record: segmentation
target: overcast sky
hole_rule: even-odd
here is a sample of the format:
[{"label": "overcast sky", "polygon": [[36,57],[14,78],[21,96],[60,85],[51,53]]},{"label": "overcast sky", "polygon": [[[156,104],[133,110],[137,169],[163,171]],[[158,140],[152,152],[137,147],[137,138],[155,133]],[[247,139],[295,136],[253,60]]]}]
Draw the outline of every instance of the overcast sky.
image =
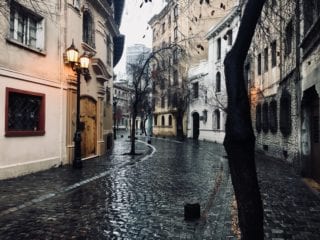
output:
[{"label": "overcast sky", "polygon": [[126,0],[125,8],[123,13],[121,25],[120,29],[121,33],[125,35],[126,37],[124,51],[124,53],[120,61],[117,65],[115,69],[115,73],[124,72],[125,70],[125,58],[126,56],[125,51],[127,47],[137,43],[141,43],[147,45],[145,46],[151,47],[151,42],[152,32],[148,26],[148,22],[154,14],[158,13],[162,9],[165,4],[165,0],[153,0],[152,4],[150,2],[142,4],[144,5],[140,9],[140,4],[145,0]]}]

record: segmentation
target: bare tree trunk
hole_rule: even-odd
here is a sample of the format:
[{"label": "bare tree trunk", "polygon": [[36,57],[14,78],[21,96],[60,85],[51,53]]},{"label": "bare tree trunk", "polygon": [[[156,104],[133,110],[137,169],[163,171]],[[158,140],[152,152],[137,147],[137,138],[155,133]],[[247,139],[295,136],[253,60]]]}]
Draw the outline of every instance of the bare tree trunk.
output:
[{"label": "bare tree trunk", "polygon": [[132,115],[131,130],[131,149],[129,154],[131,155],[135,155],[135,126],[136,114],[137,116],[135,109],[134,112]]},{"label": "bare tree trunk", "polygon": [[232,181],[236,197],[238,208],[239,223],[242,237],[245,240],[257,240],[264,239],[263,226],[263,207],[257,179],[255,160],[255,138],[252,127],[249,100],[245,85],[244,74],[244,63],[250,46],[257,22],[259,18],[264,4],[266,0],[248,0],[244,12],[236,41],[233,47],[226,57],[224,62],[225,66],[226,85],[228,97],[228,101],[226,129],[226,135],[224,141],[224,145],[228,155],[230,169]]}]

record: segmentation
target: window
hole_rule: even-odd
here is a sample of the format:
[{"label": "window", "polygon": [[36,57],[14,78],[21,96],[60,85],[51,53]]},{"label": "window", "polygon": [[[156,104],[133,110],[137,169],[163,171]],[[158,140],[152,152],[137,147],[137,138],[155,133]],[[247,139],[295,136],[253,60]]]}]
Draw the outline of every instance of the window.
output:
[{"label": "window", "polygon": [[158,124],[157,117],[158,117],[155,113],[154,118],[154,123],[156,127]]},{"label": "window", "polygon": [[165,98],[163,95],[161,98],[161,108],[164,108],[165,106]]},{"label": "window", "polygon": [[163,115],[161,118],[161,125],[164,126],[165,126],[165,117]]},{"label": "window", "polygon": [[169,46],[171,43],[171,37],[170,35],[168,40]]},{"label": "window", "polygon": [[174,20],[176,21],[178,17],[178,6],[177,4],[174,8]]},{"label": "window", "polygon": [[282,93],[280,100],[280,130],[284,136],[289,136],[291,132],[291,96],[285,89]]},{"label": "window", "polygon": [[267,133],[269,129],[269,120],[268,116],[269,118],[268,104],[266,101],[264,104],[263,102],[262,109],[262,129],[264,133]]},{"label": "window", "polygon": [[157,39],[156,38],[156,29],[153,29],[153,40]]},{"label": "window", "polygon": [[273,99],[270,103],[269,108],[269,124],[270,130],[272,133],[276,133],[277,131],[277,102],[274,100]]},{"label": "window", "polygon": [[44,19],[40,16],[34,13],[13,1],[10,8],[10,39],[34,49],[43,50],[44,48]]},{"label": "window", "polygon": [[208,101],[207,90],[204,90],[204,94],[205,100],[204,100],[207,105]]},{"label": "window", "polygon": [[192,84],[193,90],[193,98],[196,98],[194,99],[198,98],[199,94],[199,84],[200,83],[196,82]]},{"label": "window", "polygon": [[168,19],[168,26],[170,29],[171,25],[171,14],[169,12]]},{"label": "window", "polygon": [[24,136],[45,135],[45,95],[43,94],[26,91],[18,90],[19,89],[6,88],[6,95],[5,130],[5,136]]},{"label": "window", "polygon": [[220,112],[217,108],[214,112],[214,121],[215,119],[214,124],[215,124],[214,127],[216,129],[220,129],[220,124],[221,126],[220,121]]},{"label": "window", "polygon": [[175,27],[174,30],[174,40],[176,41],[178,38],[178,27]]},{"label": "window", "polygon": [[169,126],[172,126],[172,117],[173,116],[169,115]]},{"label": "window", "polygon": [[91,15],[88,10],[83,13],[83,42],[84,42],[93,47],[95,47],[94,40],[94,29],[93,20]]},{"label": "window", "polygon": [[178,83],[178,79],[179,73],[178,75],[178,70],[174,70],[173,75],[173,85],[177,85]]},{"label": "window", "polygon": [[292,52],[292,48],[293,32],[293,24],[292,19],[287,25],[285,29],[285,35],[284,52],[285,56],[287,56]]},{"label": "window", "polygon": [[264,72],[267,72],[268,70],[268,62],[269,58],[268,53],[269,49],[268,51],[268,47],[264,49]]},{"label": "window", "polygon": [[220,60],[221,58],[221,38],[218,38],[217,41],[217,60]]},{"label": "window", "polygon": [[256,107],[256,123],[255,121],[256,125],[256,129],[259,134],[261,131],[261,121],[262,123],[261,118],[261,104],[258,104]]},{"label": "window", "polygon": [[221,92],[221,76],[220,72],[217,72],[216,77],[216,90],[217,94],[219,92]]},{"label": "window", "polygon": [[261,53],[258,54],[257,65],[257,71],[258,75],[261,75]]},{"label": "window", "polygon": [[176,93],[175,92],[173,96],[172,105],[173,107],[177,107],[178,103],[178,94]]},{"label": "window", "polygon": [[277,63],[277,52],[276,41],[273,41],[271,44],[271,61],[272,67],[275,67]]},{"label": "window", "polygon": [[107,36],[107,63],[110,67],[112,63],[112,58],[113,54],[112,49],[113,51],[112,42],[110,36]]},{"label": "window", "polygon": [[166,32],[165,31],[165,23],[166,22],[162,23],[162,33]]},{"label": "window", "polygon": [[233,34],[232,30],[228,30],[227,33],[227,37],[228,45],[231,46],[233,42]]},{"label": "window", "polygon": [[175,49],[173,51],[173,63],[176,64],[178,63],[178,51],[179,50]]},{"label": "window", "polygon": [[207,121],[207,113],[208,111],[207,110],[203,110],[202,114],[203,118],[203,122],[206,123]]}]

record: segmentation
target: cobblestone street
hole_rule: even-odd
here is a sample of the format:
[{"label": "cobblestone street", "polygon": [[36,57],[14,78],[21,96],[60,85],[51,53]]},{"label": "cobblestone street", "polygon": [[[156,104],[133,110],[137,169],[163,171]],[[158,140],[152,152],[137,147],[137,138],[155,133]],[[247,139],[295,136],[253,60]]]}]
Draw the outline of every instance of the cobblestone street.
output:
[{"label": "cobblestone street", "polygon": [[[200,201],[202,211],[207,207],[218,176],[226,169],[223,149],[221,145],[203,142],[195,143],[189,142],[185,143],[164,139],[152,139],[153,148],[147,147],[146,143],[138,142],[137,146],[138,152],[145,153],[133,159],[124,153],[129,151],[129,143],[125,137],[116,141],[114,152],[102,158],[85,161],[84,168],[79,171],[66,167],[59,168],[14,179],[0,182],[1,190],[0,234],[2,239],[154,239],[212,239],[212,234],[219,234],[218,239],[225,235],[230,236],[230,227],[221,232],[221,225],[230,225],[230,202],[227,197],[217,209],[220,213],[213,218],[216,223],[208,229],[204,219],[197,222],[185,222],[184,217],[184,203]],[[228,174],[224,174],[224,180],[228,181]]]},{"label": "cobblestone street", "polygon": [[[137,152],[142,154],[134,157],[123,154],[128,152],[130,143],[126,136],[116,140],[116,145],[112,152],[106,156],[85,161],[83,170],[74,170],[69,165],[9,180],[0,181],[0,239],[200,239],[236,239],[231,229],[232,222],[231,207],[234,196],[223,145],[208,142],[178,141],[160,138],[152,138],[152,145],[147,145],[143,138],[137,141]],[[258,177],[265,211],[265,239],[320,239],[320,197],[313,193],[293,171],[289,165],[257,154]],[[200,202],[202,215],[200,220],[193,222],[184,221],[184,204],[189,202]]]}]

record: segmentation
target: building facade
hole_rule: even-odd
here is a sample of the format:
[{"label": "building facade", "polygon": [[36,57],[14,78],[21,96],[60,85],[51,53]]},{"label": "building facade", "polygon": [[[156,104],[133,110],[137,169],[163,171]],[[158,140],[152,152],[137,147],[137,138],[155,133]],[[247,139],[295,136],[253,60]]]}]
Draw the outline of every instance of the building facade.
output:
[{"label": "building facade", "polygon": [[319,32],[315,29],[319,29],[319,2],[312,1],[298,1],[298,5],[290,1],[284,2],[285,4],[278,5],[273,1],[269,1],[264,8],[262,19],[263,25],[256,32],[251,58],[246,69],[250,69],[248,75],[251,79],[250,90],[253,122],[256,135],[256,148],[263,153],[286,161],[292,164],[299,174],[320,180],[319,149],[319,77]]},{"label": "building facade", "polygon": [[225,83],[223,59],[231,48],[237,35],[240,22],[240,8],[237,6],[219,22],[213,26],[208,32],[206,36],[208,40],[208,60],[194,67],[189,69],[189,88],[191,91],[191,97],[188,112],[188,137],[195,139],[206,140],[221,143],[223,142],[225,134],[225,128],[227,101],[227,96]]},{"label": "building facade", "polygon": [[166,69],[168,75],[159,79],[155,79],[154,96],[154,121],[153,134],[163,136],[187,135],[187,112],[188,102],[190,98],[187,80],[190,67],[197,64],[202,60],[206,60],[208,55],[208,43],[205,37],[210,27],[222,19],[225,15],[229,13],[237,1],[229,1],[225,3],[217,2],[212,2],[209,4],[205,1],[201,3],[198,1],[188,1],[178,0],[176,1],[170,0],[161,12],[153,17],[149,22],[153,32],[153,51],[172,46],[172,53],[166,56],[161,66],[157,65],[154,70],[159,71],[159,68]]},{"label": "building facade", "polygon": [[126,52],[126,72],[129,85],[132,85],[133,80],[133,76],[130,73],[130,67],[132,64],[136,64],[139,60],[139,58],[143,58],[145,59],[150,55],[151,51],[151,49],[147,47],[143,44],[135,44],[131,46],[129,46],[127,47]]},{"label": "building facade", "polygon": [[[0,119],[1,128],[0,137],[1,158],[0,163],[0,179],[8,178],[65,164],[70,164],[73,159],[74,146],[73,137],[75,130],[76,108],[76,75],[66,60],[65,51],[73,43],[79,50],[80,54],[86,51],[91,55],[91,62],[89,70],[90,76],[81,76],[80,101],[80,118],[83,126],[81,148],[82,146],[82,159],[103,154],[105,150],[104,132],[108,130],[104,124],[104,110],[106,106],[106,84],[112,84],[113,66],[118,59],[121,46],[118,51],[113,46],[120,45],[122,37],[119,32],[119,26],[115,19],[121,19],[122,5],[117,1],[81,1],[71,0],[65,1],[55,0],[45,1],[36,6],[32,5],[28,0],[6,1],[4,8],[4,14],[0,14],[1,28],[0,48],[4,54],[0,56],[0,95],[3,100],[0,109],[2,113]],[[110,113],[109,121],[111,132],[112,120]]]},{"label": "building facade", "polygon": [[302,11],[302,19],[304,19],[301,28],[302,35],[303,37],[301,43],[302,52],[301,57],[302,61],[301,68],[301,129],[301,172],[304,176],[313,178],[320,182],[320,147],[319,140],[320,142],[319,134],[320,130],[319,115],[320,77],[320,36],[319,32],[320,26],[320,5],[319,1],[304,0],[301,5]]},{"label": "building facade", "polygon": [[117,130],[129,130],[131,125],[130,126],[131,121],[130,116],[131,118],[130,109],[130,102],[132,93],[132,89],[128,86],[128,82],[126,81],[117,81],[119,82],[114,82],[114,86],[113,88],[114,92],[114,96],[117,103],[117,104],[113,106],[117,106],[114,109],[115,118],[116,122],[114,123],[116,126]]}]

